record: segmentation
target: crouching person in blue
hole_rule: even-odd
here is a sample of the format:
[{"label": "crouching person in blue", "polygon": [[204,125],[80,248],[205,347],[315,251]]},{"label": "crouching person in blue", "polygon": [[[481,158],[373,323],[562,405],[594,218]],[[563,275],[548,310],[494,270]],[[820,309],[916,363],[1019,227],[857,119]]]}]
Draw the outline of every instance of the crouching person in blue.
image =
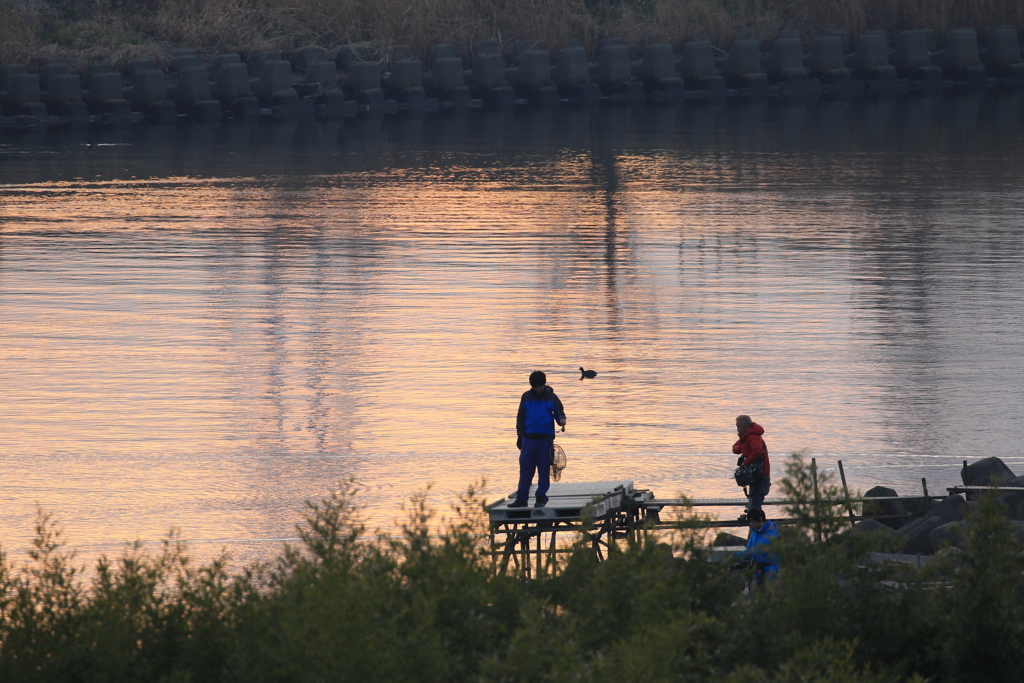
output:
[{"label": "crouching person in blue", "polygon": [[556,423],[564,428],[566,418],[561,402],[552,389],[546,385],[546,374],[541,371],[534,371],[529,377],[530,389],[521,396],[517,417],[517,447],[520,451],[520,474],[516,498],[508,507],[526,507],[534,471],[538,471],[538,483],[535,499],[535,507],[542,507],[548,502],[547,494],[550,484],[550,466]]},{"label": "crouching person in blue", "polygon": [[779,572],[779,558],[777,553],[772,551],[771,545],[773,541],[779,537],[777,525],[773,522],[766,519],[766,515],[762,509],[756,509],[748,512],[749,534],[745,549],[740,555],[741,561],[733,567],[752,567],[755,571],[755,581],[758,586],[762,585],[766,578],[772,580]]}]

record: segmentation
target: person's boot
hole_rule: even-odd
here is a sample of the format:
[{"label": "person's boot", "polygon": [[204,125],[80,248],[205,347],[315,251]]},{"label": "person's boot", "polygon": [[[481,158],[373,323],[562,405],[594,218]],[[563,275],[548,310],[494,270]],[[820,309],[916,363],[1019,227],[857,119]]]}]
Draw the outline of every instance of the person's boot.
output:
[{"label": "person's boot", "polygon": [[507,505],[510,508],[520,508],[527,507],[528,501],[524,498],[518,498]]},{"label": "person's boot", "polygon": [[548,497],[544,496],[540,497],[537,497],[535,501],[534,507],[539,508],[544,507],[548,501]]}]

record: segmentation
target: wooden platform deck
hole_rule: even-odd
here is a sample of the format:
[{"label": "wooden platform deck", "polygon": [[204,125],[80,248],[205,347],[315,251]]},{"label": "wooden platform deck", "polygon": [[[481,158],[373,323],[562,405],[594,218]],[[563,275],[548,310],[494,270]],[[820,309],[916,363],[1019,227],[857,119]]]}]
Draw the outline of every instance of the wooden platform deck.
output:
[{"label": "wooden platform deck", "polygon": [[[548,492],[548,502],[542,507],[534,507],[536,486],[531,487],[528,506],[513,508],[508,505],[515,500],[515,492],[487,506],[493,555],[497,560],[496,569],[504,574],[512,564],[520,576],[529,578],[551,568],[557,555],[571,551],[569,542],[558,545],[558,533],[567,534],[589,545],[600,561],[619,539],[629,539],[644,530],[666,530],[678,528],[678,522],[663,520],[660,515],[666,508],[685,507],[694,509],[711,508],[717,512],[689,522],[690,528],[740,528],[745,536],[748,524],[740,515],[748,502],[746,498],[658,499],[651,490],[636,488],[632,480],[590,482],[553,483]],[[854,504],[859,502],[849,497],[842,462],[838,463],[843,487],[844,497],[833,500],[818,499],[816,459],[811,459],[815,501],[840,508],[851,525],[864,518],[855,512]],[[945,497],[929,495],[926,481],[922,478],[922,496],[896,497],[892,500],[923,499],[925,509],[934,501]],[[764,500],[766,508],[793,504],[790,500],[775,497]],[[781,524],[795,523],[796,519],[787,519],[768,512],[769,519]],[[890,498],[871,498],[878,503]],[[874,513],[873,519],[887,518]],[[956,487],[962,489],[984,487]],[[735,512],[724,512],[731,507]]]}]

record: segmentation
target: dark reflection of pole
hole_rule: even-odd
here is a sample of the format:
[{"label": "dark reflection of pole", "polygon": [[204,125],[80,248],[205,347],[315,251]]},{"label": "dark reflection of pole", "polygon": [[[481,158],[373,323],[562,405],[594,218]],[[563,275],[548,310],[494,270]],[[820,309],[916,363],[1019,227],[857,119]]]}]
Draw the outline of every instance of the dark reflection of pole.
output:
[{"label": "dark reflection of pole", "polygon": [[273,230],[267,235],[265,267],[261,283],[265,288],[264,305],[266,311],[265,320],[265,329],[267,358],[265,395],[276,419],[272,418],[276,428],[276,437],[279,454],[286,449],[285,434],[284,428],[286,413],[283,396],[287,390],[284,379],[287,357],[285,340],[286,332],[284,328],[281,308],[284,289],[281,283],[281,256],[279,248],[279,230]]},{"label": "dark reflection of pole", "polygon": [[330,321],[326,314],[330,303],[324,275],[330,268],[330,260],[323,236],[320,231],[309,237],[309,245],[314,255],[313,271],[310,285],[313,293],[313,304],[310,309],[310,358],[307,371],[307,386],[312,393],[309,402],[309,408],[306,428],[313,434],[317,455],[327,455],[330,451],[328,441],[328,428],[330,413],[328,379],[332,365],[330,361],[329,344]]},{"label": "dark reflection of pole", "polygon": [[614,152],[610,145],[608,136],[598,134],[595,138],[591,148],[591,181],[595,191],[595,196],[604,206],[605,229],[604,234],[604,289],[609,319],[609,329],[617,331],[619,327],[617,277],[618,197],[620,181]]}]

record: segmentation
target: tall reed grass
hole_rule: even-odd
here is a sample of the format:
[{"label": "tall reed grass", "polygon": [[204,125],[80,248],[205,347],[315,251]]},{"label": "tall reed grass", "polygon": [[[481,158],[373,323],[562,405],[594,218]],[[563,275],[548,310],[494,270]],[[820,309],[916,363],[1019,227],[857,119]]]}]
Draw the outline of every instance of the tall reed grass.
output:
[{"label": "tall reed grass", "polygon": [[1024,678],[1024,560],[1019,537],[993,497],[970,516],[964,549],[939,556],[921,570],[868,562],[871,551],[886,547],[884,538],[844,530],[841,510],[817,504],[838,492],[820,478],[816,495],[806,462],[796,456],[788,462],[782,488],[796,500],[788,514],[799,520],[776,542],[783,569],[775,581],[745,591],[750,576],[709,561],[691,515],[684,515],[671,538],[645,533],[599,563],[584,542],[551,572],[529,582],[494,572],[481,498],[472,488],[440,522],[420,496],[413,499],[399,537],[369,535],[361,522],[355,490],[347,484],[325,500],[310,504],[299,530],[301,542],[284,550],[275,562],[230,573],[224,557],[195,567],[180,540],[172,536],[154,553],[133,544],[117,559],[102,559],[89,575],[79,568],[52,519],[41,513],[30,558],[21,566],[0,555],[0,680],[7,681],[500,681],[642,680],[742,683],[764,682],[1015,681]]},{"label": "tall reed grass", "polygon": [[381,48],[394,44],[407,44],[419,55],[434,43],[454,43],[465,52],[478,39],[496,39],[506,44],[525,38],[553,48],[570,38],[581,38],[590,48],[603,36],[616,35],[639,47],[652,38],[678,42],[705,35],[724,48],[739,30],[754,30],[762,39],[770,39],[778,29],[796,29],[811,37],[829,29],[845,30],[855,35],[870,29],[934,28],[940,35],[966,25],[984,32],[999,24],[1013,24],[1024,30],[1024,4],[1016,0],[377,0],[368,3],[361,0],[0,0],[0,61],[25,61],[58,54],[81,62],[99,58],[120,61],[140,55],[166,56],[170,47],[183,46],[207,52],[246,52],[263,49],[289,50],[317,44],[329,50],[345,43],[362,42]]}]

